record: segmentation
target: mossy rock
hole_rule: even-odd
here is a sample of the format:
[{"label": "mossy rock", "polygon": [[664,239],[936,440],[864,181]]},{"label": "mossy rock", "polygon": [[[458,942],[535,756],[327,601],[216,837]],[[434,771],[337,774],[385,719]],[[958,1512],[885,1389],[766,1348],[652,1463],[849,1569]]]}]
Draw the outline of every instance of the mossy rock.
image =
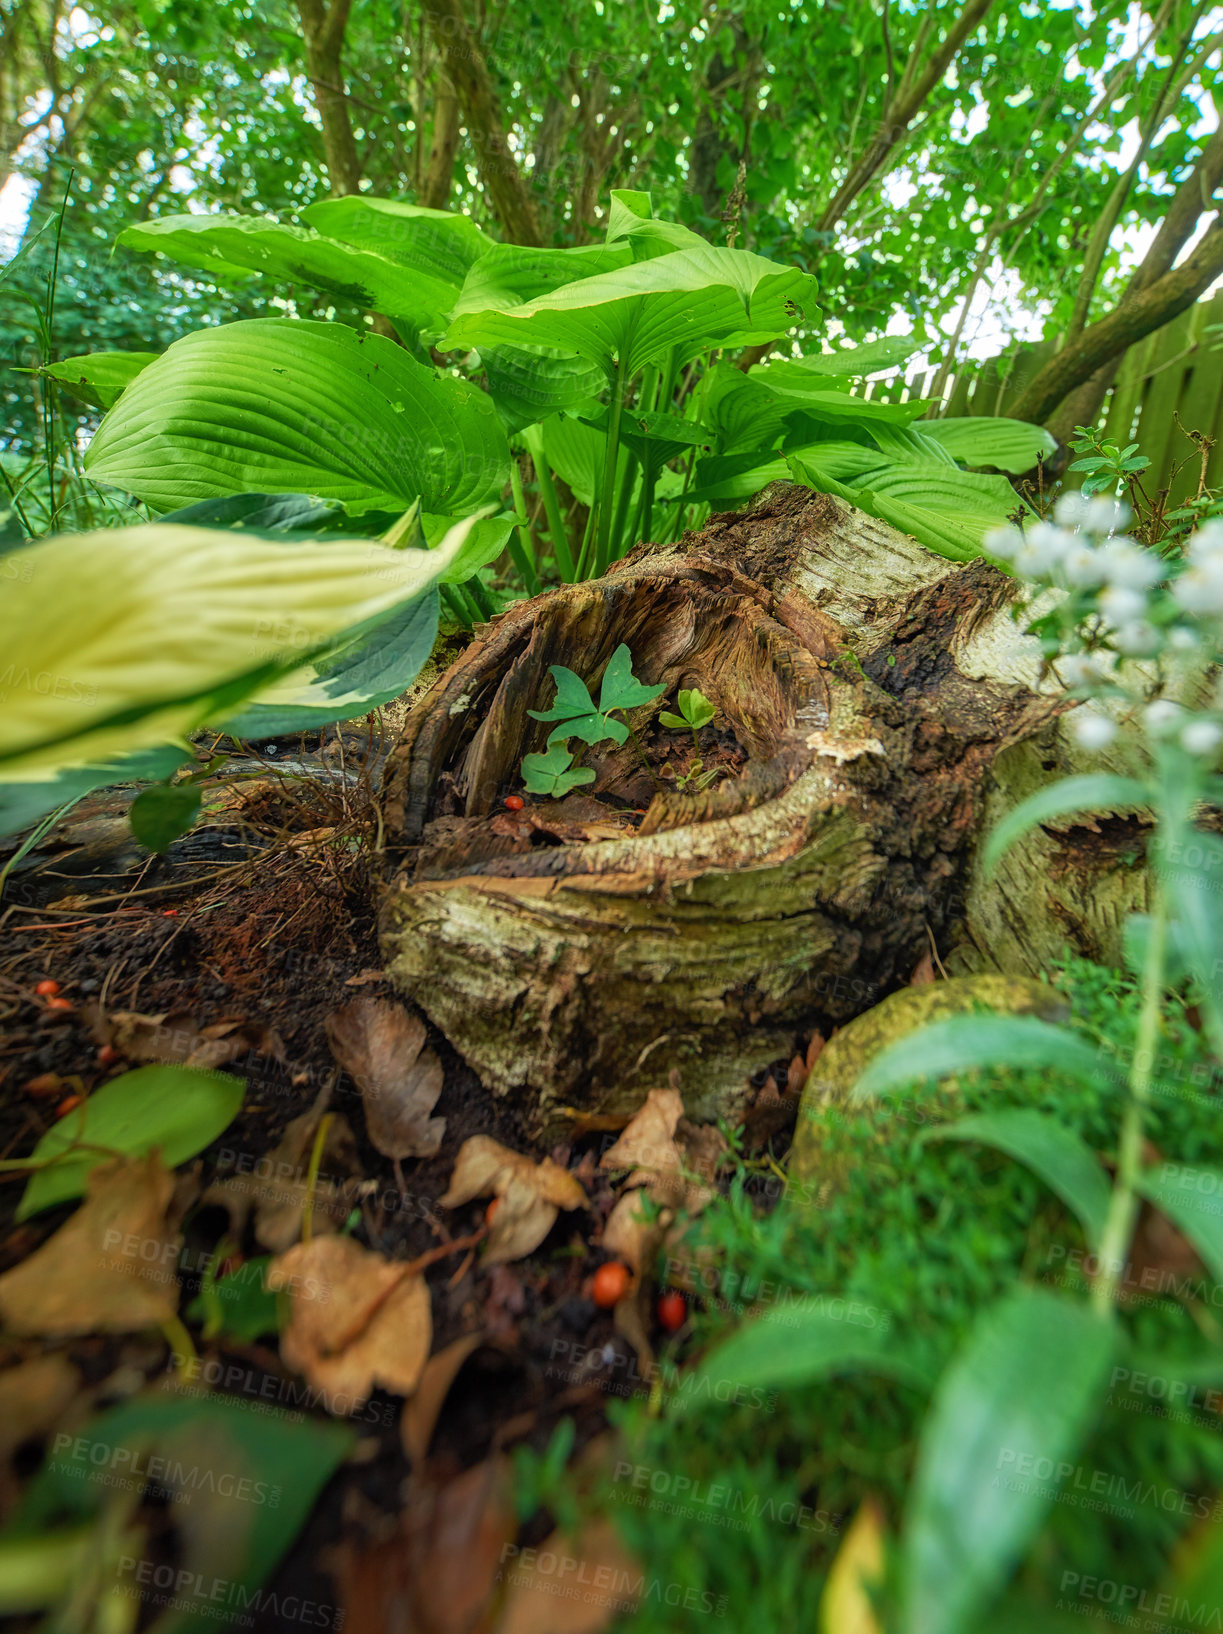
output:
[{"label": "mossy rock", "polygon": [[944,980],[897,991],[838,1031],[823,1049],[804,1087],[789,1165],[791,1179],[807,1182],[829,1178],[823,1163],[821,1134],[828,1111],[846,1109],[852,1088],[871,1061],[887,1047],[932,1022],[979,1010],[1034,1015],[1049,1021],[1065,1021],[1070,1010],[1062,994],[1048,983],[993,972]]}]

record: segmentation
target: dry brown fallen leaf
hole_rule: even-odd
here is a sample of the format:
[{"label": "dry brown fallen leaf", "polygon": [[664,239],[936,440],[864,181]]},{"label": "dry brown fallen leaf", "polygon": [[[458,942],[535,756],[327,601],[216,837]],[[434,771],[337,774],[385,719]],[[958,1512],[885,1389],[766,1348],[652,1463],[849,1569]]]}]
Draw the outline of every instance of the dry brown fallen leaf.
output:
[{"label": "dry brown fallen leaf", "polygon": [[7,1460],[22,1443],[44,1435],[55,1423],[81,1387],[81,1374],[63,1351],[52,1351],[0,1371],[0,1460]]},{"label": "dry brown fallen leaf", "polygon": [[446,1397],[457,1375],[468,1358],[486,1340],[482,1331],[463,1336],[430,1357],[423,1371],[416,1391],[405,1405],[400,1422],[400,1437],[403,1448],[415,1471],[424,1463],[430,1442]]},{"label": "dry brown fallen leaf", "polygon": [[727,1143],[715,1127],[691,1124],[683,1119],[683,1101],[677,1089],[653,1089],[614,1145],[604,1153],[599,1164],[604,1170],[631,1170],[626,1181],[626,1189],[645,1187],[655,1203],[696,1213],[705,1207],[713,1195],[712,1182]]},{"label": "dry brown fallen leaf", "polygon": [[20,1499],[21,1481],[11,1462],[13,1455],[22,1444],[42,1439],[59,1423],[81,1388],[81,1374],[61,1350],[35,1357],[0,1372],[0,1520],[6,1519]]},{"label": "dry brown fallen leaf", "polygon": [[[236,1174],[210,1184],[201,1200],[227,1209],[233,1231],[240,1236],[252,1211],[255,1219],[254,1234],[259,1244],[273,1253],[285,1252],[301,1235],[311,1148],[329,1099],[330,1087],[325,1087],[309,1110],[287,1123],[278,1146],[254,1163],[249,1172]],[[355,1136],[343,1115],[335,1114],[326,1132],[314,1196],[313,1229],[316,1234],[339,1232],[354,1204],[360,1175]]]},{"label": "dry brown fallen leaf", "polygon": [[498,1605],[499,1569],[517,1531],[508,1458],[497,1455],[443,1484],[411,1482],[406,1506],[395,1528],[366,1545],[347,1535],[333,1551],[333,1573],[339,1585],[344,1625],[363,1634],[491,1634]]},{"label": "dry brown fallen leaf", "polygon": [[505,1561],[499,1574],[507,1590],[502,1614],[495,1626],[495,1634],[600,1634],[618,1622],[635,1607],[643,1579],[642,1570],[625,1548],[611,1520],[599,1519],[584,1528],[572,1542],[559,1532],[554,1532],[535,1549],[521,1548]]},{"label": "dry brown fallen leaf", "polygon": [[377,1386],[407,1396],[417,1387],[432,1345],[431,1299],[423,1278],[342,1236],[323,1236],[296,1245],[272,1261],[265,1278],[268,1289],[290,1291],[290,1320],[281,1335],[280,1356],[321,1392],[328,1411],[344,1417],[365,1402]]},{"label": "dry brown fallen leaf", "polygon": [[629,1185],[643,1185],[656,1176],[668,1176],[679,1171],[681,1160],[675,1140],[675,1132],[684,1112],[682,1097],[678,1091],[669,1088],[651,1090],[642,1106],[630,1121],[619,1138],[602,1156],[600,1166],[606,1170],[640,1170],[644,1173],[630,1177]]},{"label": "dry brown fallen leaf", "polygon": [[131,1332],[164,1324],[176,1316],[179,1294],[177,1263],[181,1239],[166,1217],[175,1191],[175,1178],[153,1153],[144,1159],[101,1165],[91,1171],[87,1199],[52,1237],[20,1264],[0,1277],[0,1320],[14,1335],[56,1338],[103,1332]]},{"label": "dry brown fallen leaf", "polygon": [[432,1156],[439,1150],[445,1127],[445,1118],[429,1118],[443,1087],[443,1068],[433,1049],[425,1047],[426,1029],[420,1018],[393,1000],[361,996],[328,1015],[325,1026],[333,1057],[354,1080],[362,1094],[368,1133],[374,1148],[391,1159]]},{"label": "dry brown fallen leaf", "polygon": [[178,1012],[153,1015],[123,1011],[104,1011],[95,1003],[82,1008],[82,1015],[96,1044],[113,1046],[129,1063],[170,1062],[203,1069],[216,1068],[252,1053],[284,1060],[284,1044],[274,1029],[238,1018],[230,1018],[198,1028],[191,1013]]},{"label": "dry brown fallen leaf", "polygon": [[550,1230],[560,1208],[570,1210],[586,1206],[588,1199],[578,1180],[548,1157],[537,1163],[526,1155],[514,1152],[487,1136],[475,1136],[465,1141],[458,1154],[448,1191],[438,1200],[443,1207],[455,1207],[481,1196],[494,1196],[499,1200],[492,1216],[484,1263],[491,1265],[524,1257],[538,1247]]}]

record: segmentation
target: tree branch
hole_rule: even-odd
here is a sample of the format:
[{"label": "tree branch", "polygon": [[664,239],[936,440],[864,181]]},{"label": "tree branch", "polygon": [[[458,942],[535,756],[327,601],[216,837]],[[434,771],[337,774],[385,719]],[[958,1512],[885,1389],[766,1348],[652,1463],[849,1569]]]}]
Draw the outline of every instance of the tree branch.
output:
[{"label": "tree branch", "polygon": [[1008,416],[1034,423],[1043,423],[1066,397],[1129,346],[1185,311],[1223,270],[1223,218],[1218,216],[1192,254],[1178,267],[1170,269],[1118,305],[1110,314],[1089,327],[1041,368],[1007,410]]},{"label": "tree branch", "polygon": [[889,99],[879,128],[865,154],[851,169],[837,193],[818,221],[817,230],[827,232],[842,218],[850,205],[883,168],[929,96],[941,82],[961,46],[982,22],[991,8],[993,0],[968,0],[944,39],[938,44],[922,70],[915,66],[923,35],[921,31],[894,97]]}]

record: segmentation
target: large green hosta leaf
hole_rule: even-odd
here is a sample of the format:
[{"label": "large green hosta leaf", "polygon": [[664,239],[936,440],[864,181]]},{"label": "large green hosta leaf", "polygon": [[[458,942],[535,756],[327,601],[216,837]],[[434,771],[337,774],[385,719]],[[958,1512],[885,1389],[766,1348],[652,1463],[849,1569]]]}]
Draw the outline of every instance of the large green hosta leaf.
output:
[{"label": "large green hosta leaf", "polygon": [[982,416],[923,421],[915,428],[923,435],[937,442],[957,461],[967,466],[988,466],[1014,474],[1022,474],[1036,466],[1038,456],[1050,457],[1056,449],[1056,441],[1044,428],[1008,418]]},{"label": "large green hosta leaf", "polygon": [[712,345],[745,345],[773,339],[815,313],[815,279],[747,252],[702,246],[582,279],[506,310],[473,310],[465,299],[446,337],[447,346],[528,345],[568,349],[599,365],[610,378],[617,365],[627,379],[670,353],[682,364]]},{"label": "large green hosta leaf", "polygon": [[348,305],[408,320],[414,329],[440,330],[457,295],[463,273],[444,281],[404,262],[382,249],[341,242],[306,228],[277,223],[261,217],[190,215],[165,217],[123,229],[115,242],[128,249],[162,252],[178,263],[210,272],[220,282],[243,281],[252,273],[313,287]]},{"label": "large green hosta leaf", "polygon": [[109,409],[135,377],[159,356],[152,352],[104,351],[61,360],[44,366],[41,372],[58,382],[69,394],[104,410]]},{"label": "large green hosta leaf", "polygon": [[465,526],[436,550],[399,550],[365,540],[276,541],[235,532],[157,524],[42,540],[20,547],[6,559],[17,566],[0,599],[0,779],[44,783],[62,768],[100,763],[135,750],[166,743],[211,720],[224,718],[289,670],[310,663],[344,637],[347,642],[431,588],[464,546]]},{"label": "large green hosta leaf", "polygon": [[817,445],[794,455],[788,462],[794,479],[822,492],[830,493],[907,533],[929,548],[953,560],[968,560],[983,553],[985,535],[1024,505],[1004,478],[977,475],[939,464],[897,459],[845,482],[833,475],[833,462],[824,463]]},{"label": "large green hosta leaf", "polygon": [[413,599],[337,653],[294,672],[266,688],[237,715],[220,722],[229,734],[250,740],[316,729],[339,720],[351,719],[401,695],[409,687],[430,656],[437,633],[439,606],[437,592],[431,589]]},{"label": "large green hosta leaf", "polygon": [[487,395],[465,381],[439,375],[415,362],[391,341],[337,324],[261,318],[188,334],[136,378],[103,421],[87,453],[84,465],[91,478],[133,491],[155,511],[171,510],[203,499],[255,492],[306,493],[342,501],[354,514],[373,509],[403,510],[419,497],[426,512],[443,516],[467,513],[497,498],[510,477],[507,436]]},{"label": "large green hosta leaf", "polygon": [[[512,433],[562,411],[581,412],[593,410],[606,383],[601,369],[565,348],[530,345],[496,345],[489,343],[480,346],[479,355],[485,369],[489,392],[507,428]],[[533,248],[503,244],[491,246],[470,270],[454,310],[456,314],[511,308],[576,281],[629,264],[630,252],[624,247],[583,246],[566,249]]]}]

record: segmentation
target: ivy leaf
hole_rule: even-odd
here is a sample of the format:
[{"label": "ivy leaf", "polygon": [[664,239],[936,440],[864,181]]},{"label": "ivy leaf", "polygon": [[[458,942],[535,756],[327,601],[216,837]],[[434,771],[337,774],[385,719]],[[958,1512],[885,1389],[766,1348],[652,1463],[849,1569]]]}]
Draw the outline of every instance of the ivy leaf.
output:
[{"label": "ivy leaf", "polygon": [[197,784],[181,783],[176,785],[160,784],[143,791],[132,804],[129,815],[132,832],[138,843],[156,854],[164,854],[173,842],[188,831],[194,823],[202,802],[202,792]]},{"label": "ivy leaf", "polygon": [[527,714],[539,721],[563,721],[597,713],[596,707],[587,687],[573,671],[562,665],[554,665],[548,670],[557,687],[557,695],[552,708],[546,711],[529,710]]},{"label": "ivy leaf", "polygon": [[622,642],[613,653],[604,675],[600,695],[600,709],[605,714],[613,710],[628,710],[653,701],[666,690],[664,684],[649,688],[633,676],[631,650]]},{"label": "ivy leaf", "polygon": [[522,761],[523,782],[528,792],[560,798],[574,788],[595,781],[595,772],[588,768],[572,767],[573,755],[562,741],[549,747],[546,753],[528,754]]}]

